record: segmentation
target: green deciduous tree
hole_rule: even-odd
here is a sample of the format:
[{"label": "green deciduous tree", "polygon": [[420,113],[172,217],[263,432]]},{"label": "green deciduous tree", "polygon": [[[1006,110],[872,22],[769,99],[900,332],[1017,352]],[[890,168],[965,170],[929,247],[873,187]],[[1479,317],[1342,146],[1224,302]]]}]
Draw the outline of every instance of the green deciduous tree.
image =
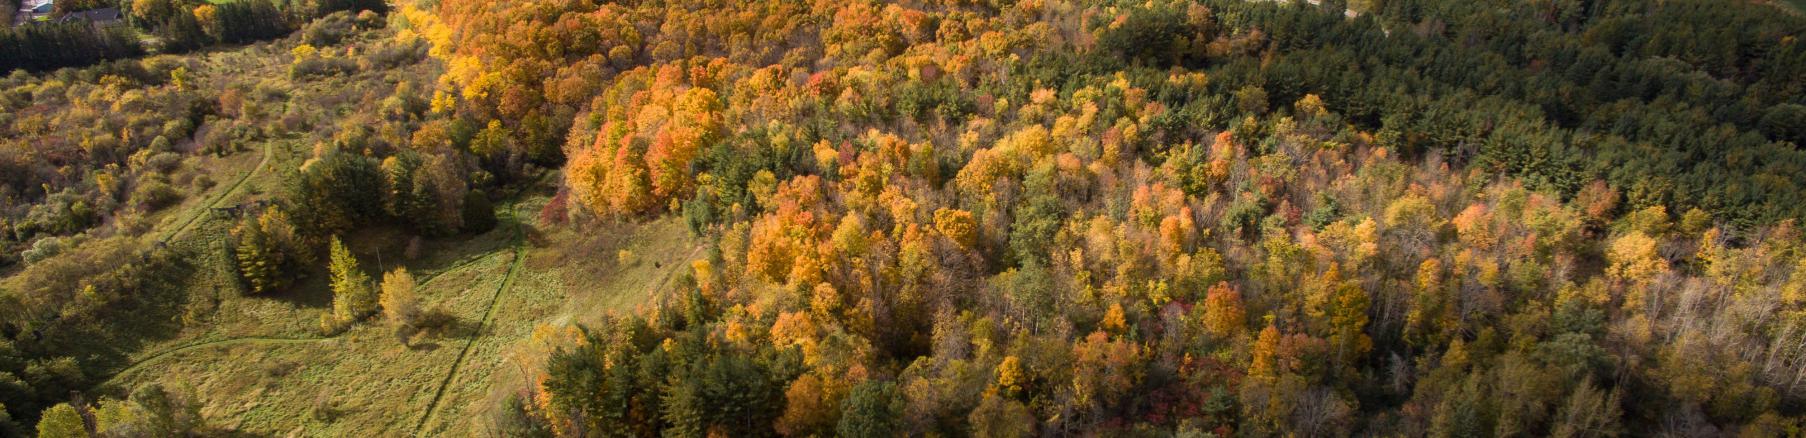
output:
[{"label": "green deciduous tree", "polygon": [[1027,407],[1012,399],[996,395],[987,395],[970,414],[968,419],[973,436],[984,438],[1017,438],[1033,436],[1035,419]]},{"label": "green deciduous tree", "polygon": [[897,392],[895,384],[881,381],[868,381],[855,386],[842,403],[841,410],[841,417],[836,429],[840,437],[892,437],[902,435],[902,424],[900,420],[903,412],[903,401]]},{"label": "green deciduous tree", "polygon": [[87,438],[91,435],[82,416],[76,408],[66,403],[59,403],[44,412],[38,424],[37,430],[39,438]]}]

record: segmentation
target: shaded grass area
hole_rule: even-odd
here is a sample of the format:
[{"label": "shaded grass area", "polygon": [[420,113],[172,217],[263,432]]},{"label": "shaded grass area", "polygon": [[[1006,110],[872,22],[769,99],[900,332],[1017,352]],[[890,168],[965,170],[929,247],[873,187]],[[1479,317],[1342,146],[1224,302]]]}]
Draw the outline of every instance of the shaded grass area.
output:
[{"label": "shaded grass area", "polygon": [[[110,315],[106,318],[94,318],[83,314],[47,319],[40,325],[29,326],[18,343],[12,346],[33,357],[71,357],[84,378],[100,376],[127,363],[130,354],[143,346],[178,330],[181,325],[179,317],[187,301],[177,284],[199,268],[180,251],[167,251],[153,254],[144,252],[144,247],[120,238],[90,243],[76,252],[45,263],[64,264],[75,263],[108,268],[126,265],[103,274],[108,278],[96,280],[110,285],[99,290],[117,291],[122,284],[135,293],[113,299],[99,300],[98,308],[87,308],[83,311]],[[58,278],[50,278],[34,273],[14,277],[5,287],[24,285],[90,292],[97,290],[76,283],[78,278],[92,278],[91,274],[81,272],[82,267],[65,267],[51,269]]]}]

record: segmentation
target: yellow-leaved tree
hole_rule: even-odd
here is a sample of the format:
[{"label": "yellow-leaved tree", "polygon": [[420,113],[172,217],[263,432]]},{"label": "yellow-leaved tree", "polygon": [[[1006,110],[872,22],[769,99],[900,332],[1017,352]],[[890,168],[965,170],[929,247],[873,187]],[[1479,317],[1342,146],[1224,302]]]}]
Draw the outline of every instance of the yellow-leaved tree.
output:
[{"label": "yellow-leaved tree", "polygon": [[399,326],[410,326],[414,324],[419,316],[419,302],[415,293],[416,283],[414,278],[405,267],[401,267],[384,274],[381,285],[380,302],[385,318]]},{"label": "yellow-leaved tree", "polygon": [[323,319],[323,328],[330,332],[335,331],[368,315],[376,310],[377,300],[376,294],[372,289],[368,275],[363,272],[358,261],[343,244],[337,236],[332,236],[329,247],[330,261],[329,267],[331,288],[334,294],[332,313]]},{"label": "yellow-leaved tree", "polygon": [[1234,289],[1226,282],[1219,282],[1208,290],[1204,306],[1204,324],[1206,331],[1214,337],[1221,339],[1228,339],[1239,335],[1244,330],[1245,320],[1245,311],[1240,293]]}]

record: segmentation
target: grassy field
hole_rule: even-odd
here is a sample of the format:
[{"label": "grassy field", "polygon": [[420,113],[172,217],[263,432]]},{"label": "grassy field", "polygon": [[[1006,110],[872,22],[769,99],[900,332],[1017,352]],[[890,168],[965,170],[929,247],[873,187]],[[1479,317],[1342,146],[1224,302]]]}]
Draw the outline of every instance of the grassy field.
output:
[{"label": "grassy field", "polygon": [[[168,305],[145,314],[117,339],[97,339],[109,348],[101,387],[90,397],[119,397],[149,382],[159,382],[198,396],[209,423],[253,435],[334,436],[481,435],[497,399],[520,390],[542,354],[535,333],[596,320],[597,316],[642,309],[703,253],[678,217],[573,225],[544,223],[538,214],[556,190],[557,175],[498,200],[498,227],[482,234],[424,241],[416,258],[405,257],[411,236],[400,228],[371,228],[343,237],[374,279],[396,266],[406,266],[422,284],[416,289],[424,310],[443,312],[453,323],[404,343],[383,320],[372,318],[334,336],[323,336],[317,322],[331,308],[324,263],[290,289],[249,296],[237,276],[227,248],[234,219],[212,210],[271,198],[314,151],[313,134],[331,135],[332,102],[356,102],[359,91],[331,81],[274,82],[291,103],[265,105],[257,110],[280,115],[290,104],[321,112],[321,121],[233,147],[230,155],[192,154],[180,168],[179,186],[190,190],[179,204],[138,220],[144,245],[165,242],[186,260],[186,289],[159,301]],[[255,44],[188,55],[200,87],[257,86],[262,79],[287,75],[287,48],[276,44]],[[430,66],[368,73],[382,81],[432,77],[437,70]],[[203,177],[212,183],[189,185],[188,180]]]},{"label": "grassy field", "polygon": [[[369,321],[331,339],[304,341],[261,341],[232,343],[178,352],[121,378],[124,388],[150,379],[174,385],[193,385],[205,398],[207,417],[245,432],[273,434],[296,432],[319,436],[339,436],[369,433],[383,436],[404,435],[427,403],[446,368],[458,354],[460,338],[494,334],[476,332],[476,322],[488,304],[486,291],[495,291],[513,259],[500,251],[435,278],[420,288],[424,305],[450,314],[457,320],[447,332],[426,336],[405,346],[379,321]],[[226,299],[218,327],[249,333],[264,325],[261,336],[311,335],[312,328],[296,328],[311,325],[326,306],[296,306],[280,311],[243,314],[250,317],[230,317],[232,307],[264,307],[248,301],[275,301],[255,298]],[[481,247],[487,238],[465,243]]]},{"label": "grassy field", "polygon": [[[154,380],[203,394],[204,414],[213,421],[248,433],[312,436],[383,436],[460,434],[481,432],[493,401],[520,388],[531,358],[533,331],[593,320],[594,315],[634,311],[671,283],[670,279],[701,253],[677,218],[609,225],[621,232],[577,235],[567,227],[537,223],[536,214],[552,187],[538,187],[519,201],[518,214],[502,214],[500,226],[485,234],[428,243],[419,260],[401,260],[407,237],[397,230],[374,229],[346,239],[371,272],[404,264],[424,282],[418,290],[424,308],[441,310],[456,320],[446,331],[418,336],[411,346],[402,344],[383,321],[372,319],[332,338],[321,337],[315,328],[320,315],[328,310],[330,298],[321,272],[291,290],[265,296],[242,296],[219,247],[227,222],[203,214],[187,228],[178,244],[200,246],[206,256],[194,288],[197,322],[177,337],[150,345],[132,358],[136,364],[109,383],[120,392]],[[190,211],[253,197],[276,180],[260,173],[232,193],[223,182],[214,197],[189,200]],[[292,165],[300,152],[277,146],[273,166]],[[186,217],[173,214],[160,228],[182,227]],[[624,249],[634,255],[628,263],[619,263],[618,252]]]}]

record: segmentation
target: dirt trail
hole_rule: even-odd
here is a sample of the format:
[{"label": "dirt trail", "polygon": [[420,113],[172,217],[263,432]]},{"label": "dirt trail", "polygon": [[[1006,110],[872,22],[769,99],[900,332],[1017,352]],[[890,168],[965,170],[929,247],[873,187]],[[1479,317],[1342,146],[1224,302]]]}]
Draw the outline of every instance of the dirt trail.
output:
[{"label": "dirt trail", "polygon": [[173,348],[154,354],[143,359],[114,374],[104,385],[112,384],[113,381],[142,367],[165,357],[178,353],[208,347],[242,344],[292,344],[324,341],[336,338],[337,335],[330,337],[289,338],[277,337],[240,337],[195,343]]}]

